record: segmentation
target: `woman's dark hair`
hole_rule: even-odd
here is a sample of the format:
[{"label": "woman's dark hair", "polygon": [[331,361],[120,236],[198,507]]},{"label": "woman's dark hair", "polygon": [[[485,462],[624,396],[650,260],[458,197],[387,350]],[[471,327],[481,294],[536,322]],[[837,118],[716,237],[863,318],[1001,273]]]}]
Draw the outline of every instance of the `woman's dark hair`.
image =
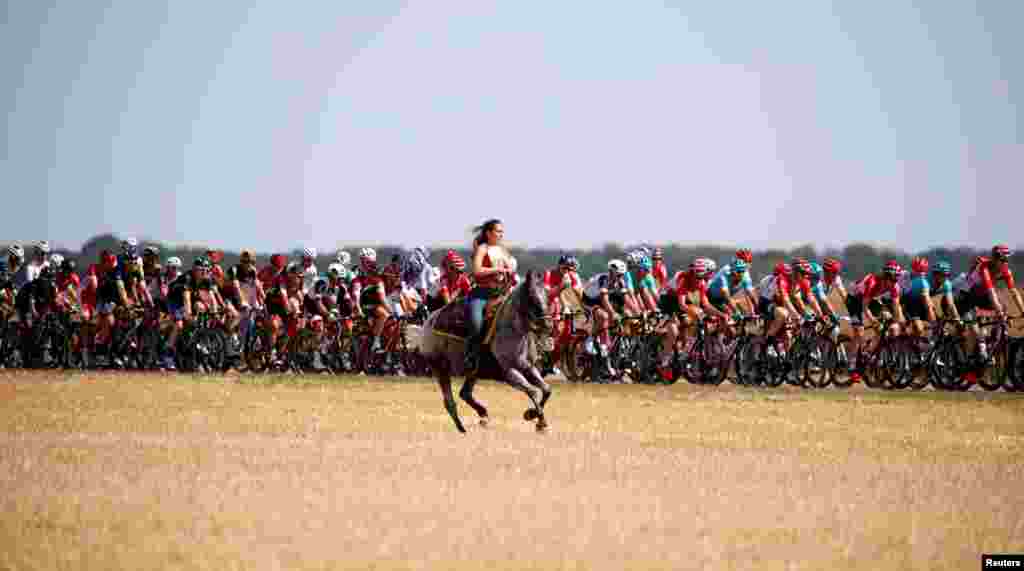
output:
[{"label": "woman's dark hair", "polygon": [[473,231],[476,236],[473,242],[473,251],[481,244],[487,242],[486,233],[494,229],[498,225],[503,223],[498,219],[489,219],[482,224],[474,228]]}]

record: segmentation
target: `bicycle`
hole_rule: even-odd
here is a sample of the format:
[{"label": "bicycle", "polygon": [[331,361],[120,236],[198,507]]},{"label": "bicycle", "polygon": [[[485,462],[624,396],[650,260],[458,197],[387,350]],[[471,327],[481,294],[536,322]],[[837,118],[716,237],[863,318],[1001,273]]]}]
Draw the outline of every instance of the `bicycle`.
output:
[{"label": "bicycle", "polygon": [[210,373],[224,370],[227,346],[226,337],[221,327],[220,319],[224,316],[224,310],[207,310],[195,314],[193,321],[186,325],[178,340],[175,357],[178,370],[188,372]]}]

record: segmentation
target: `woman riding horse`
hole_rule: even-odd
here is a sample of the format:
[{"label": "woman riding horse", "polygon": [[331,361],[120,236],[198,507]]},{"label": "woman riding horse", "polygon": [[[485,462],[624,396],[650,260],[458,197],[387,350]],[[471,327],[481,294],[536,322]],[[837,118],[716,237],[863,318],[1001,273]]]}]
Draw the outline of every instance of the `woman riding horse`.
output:
[{"label": "woman riding horse", "polygon": [[473,244],[473,252],[472,269],[475,282],[475,286],[468,296],[466,307],[469,332],[466,344],[465,361],[465,371],[473,371],[477,369],[484,332],[485,309],[489,301],[499,296],[507,287],[514,275],[510,265],[511,256],[502,244],[505,228],[500,220],[492,219],[473,229],[477,234]]}]

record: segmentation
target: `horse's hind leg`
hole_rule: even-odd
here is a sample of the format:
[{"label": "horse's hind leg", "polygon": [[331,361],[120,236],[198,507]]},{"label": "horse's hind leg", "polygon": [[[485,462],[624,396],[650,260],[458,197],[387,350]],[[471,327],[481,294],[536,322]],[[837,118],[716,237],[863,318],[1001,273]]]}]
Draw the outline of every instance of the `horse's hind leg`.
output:
[{"label": "horse's hind leg", "polygon": [[479,422],[481,426],[487,426],[489,419],[488,411],[484,404],[476,400],[473,394],[473,390],[478,379],[473,375],[467,376],[460,390],[459,396],[464,401],[471,406],[480,418]]},{"label": "horse's hind leg", "polygon": [[506,380],[513,386],[525,392],[533,404],[533,408],[525,410],[524,419],[528,421],[538,420],[537,427],[538,432],[542,432],[547,429],[547,424],[544,418],[540,402],[543,397],[542,391],[536,387],[530,382],[515,368],[509,368],[506,373]]},{"label": "horse's hind leg", "polygon": [[455,424],[456,428],[462,433],[467,432],[459,416],[455,399],[452,392],[450,370],[448,366],[442,365],[438,367],[438,381],[444,401],[444,406]]},{"label": "horse's hind leg", "polygon": [[527,368],[525,378],[533,385],[540,389],[542,393],[542,397],[540,401],[540,408],[542,411],[552,392],[550,385],[545,380],[536,367],[530,366],[532,367]]}]

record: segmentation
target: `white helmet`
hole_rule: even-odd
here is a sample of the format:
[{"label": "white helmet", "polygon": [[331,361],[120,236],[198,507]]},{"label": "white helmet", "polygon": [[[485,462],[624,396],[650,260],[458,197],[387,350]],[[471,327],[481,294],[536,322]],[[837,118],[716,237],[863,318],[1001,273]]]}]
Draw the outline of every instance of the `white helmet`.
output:
[{"label": "white helmet", "polygon": [[307,247],[303,249],[303,256],[305,257],[312,258],[316,258],[317,256],[317,252],[315,248]]},{"label": "white helmet", "polygon": [[59,254],[53,254],[49,259],[51,267],[59,267],[64,260],[63,256]]},{"label": "white helmet", "polygon": [[717,271],[717,265],[715,261],[709,258],[703,257],[702,258],[698,258],[698,260],[703,261],[704,266],[706,267],[706,271],[710,274],[712,274]]},{"label": "white helmet", "polygon": [[340,249],[337,253],[336,258],[339,263],[346,266],[351,262],[351,256],[349,252]]},{"label": "white helmet", "polygon": [[50,246],[48,242],[43,240],[36,243],[34,247],[35,253],[40,254],[50,254]]},{"label": "white helmet", "polygon": [[377,255],[376,251],[372,248],[362,248],[359,253],[360,261],[377,261]]},{"label": "white helmet", "polygon": [[182,260],[178,257],[174,256],[167,259],[165,265],[169,268],[180,268],[182,265]]},{"label": "white helmet", "polygon": [[23,260],[25,256],[24,250],[21,246],[17,244],[12,244],[8,249],[8,255],[16,258],[19,260]]},{"label": "white helmet", "polygon": [[617,259],[613,259],[608,262],[608,268],[610,272],[621,275],[626,273],[627,269],[625,262]]}]

